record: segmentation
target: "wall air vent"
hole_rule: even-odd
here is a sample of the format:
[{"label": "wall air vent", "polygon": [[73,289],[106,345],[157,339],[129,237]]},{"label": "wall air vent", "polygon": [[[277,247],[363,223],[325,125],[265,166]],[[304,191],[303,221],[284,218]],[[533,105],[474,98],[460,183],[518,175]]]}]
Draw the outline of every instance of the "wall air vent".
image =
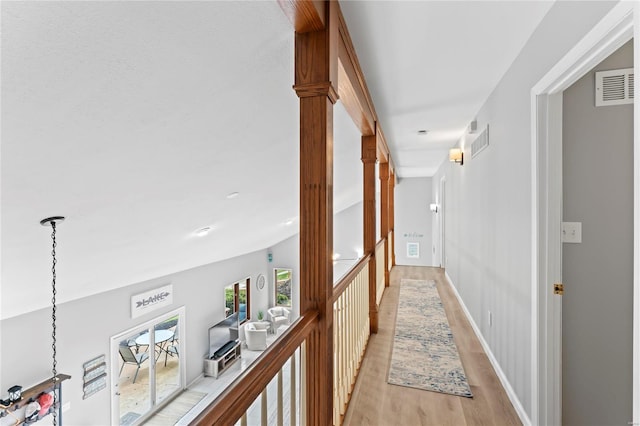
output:
[{"label": "wall air vent", "polygon": [[596,72],[595,106],[604,106],[628,104],[632,104],[634,97],[634,79],[633,68],[625,68],[627,69],[610,70],[606,71]]},{"label": "wall air vent", "polygon": [[472,158],[473,158],[489,145],[489,125],[487,125],[485,129],[479,134],[471,144],[471,154]]}]

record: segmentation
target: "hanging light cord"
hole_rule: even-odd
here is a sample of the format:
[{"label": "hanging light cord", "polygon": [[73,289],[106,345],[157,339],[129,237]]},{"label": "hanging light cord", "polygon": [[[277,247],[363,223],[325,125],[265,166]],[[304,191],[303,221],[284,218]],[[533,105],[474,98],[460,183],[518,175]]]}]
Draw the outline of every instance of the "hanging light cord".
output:
[{"label": "hanging light cord", "polygon": [[57,341],[56,334],[56,313],[57,309],[56,304],[56,296],[57,292],[56,287],[56,245],[57,247],[56,238],[56,221],[51,221],[52,232],[51,236],[52,240],[52,298],[52,357],[52,370],[54,387],[53,398],[53,426],[57,426],[57,409],[58,397],[55,388],[57,380],[57,350],[56,345]]}]

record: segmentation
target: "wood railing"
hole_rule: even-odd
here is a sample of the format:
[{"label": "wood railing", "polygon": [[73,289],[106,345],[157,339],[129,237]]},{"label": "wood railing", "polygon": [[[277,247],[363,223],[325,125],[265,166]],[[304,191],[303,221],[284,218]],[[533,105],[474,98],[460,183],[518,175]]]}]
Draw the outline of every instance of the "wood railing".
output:
[{"label": "wood railing", "polygon": [[[189,425],[228,425],[235,424],[239,419],[242,425],[247,425],[248,411],[256,399],[261,395],[260,420],[261,425],[274,424],[268,420],[268,410],[267,387],[274,377],[278,376],[278,394],[277,424],[281,424],[284,414],[284,407],[282,379],[284,373],[283,369],[285,365],[289,366],[291,396],[289,400],[291,425],[303,423],[305,406],[305,357],[304,343],[316,327],[318,323],[318,311],[308,311],[292,324],[274,344],[268,347],[250,367],[246,370],[193,420]],[[302,378],[299,387],[295,380],[298,376]],[[300,375],[296,371],[296,364],[300,364]],[[298,390],[301,394],[296,398]]]},{"label": "wood railing", "polygon": [[303,424],[305,415],[304,409],[306,401],[302,398],[298,398],[299,392],[305,389],[305,371],[299,371],[299,366],[305,357],[305,342],[294,353],[258,397],[240,418],[240,426],[257,425],[265,426],[270,425],[284,426],[287,416],[287,425],[294,425]]},{"label": "wood railing", "polygon": [[340,425],[347,408],[349,399],[357,378],[358,372],[367,344],[370,333],[369,314],[369,268],[370,254],[359,261],[334,289],[333,297],[334,333],[334,376],[333,380],[334,388],[333,419],[334,426]]},{"label": "wood railing", "polygon": [[382,239],[377,243],[375,251],[376,265],[376,302],[378,305],[380,304],[385,287],[385,246],[386,240]]},{"label": "wood railing", "polygon": [[[229,425],[238,423],[242,426],[250,425],[285,425],[285,412],[290,425],[304,423],[306,406],[305,342],[318,324],[318,311],[311,311],[304,314],[286,330],[282,337],[271,346],[195,419],[189,424],[194,425]],[[369,297],[369,264],[372,255],[367,255],[350,270],[333,289],[333,366],[333,425],[341,425],[354,387],[370,334]],[[385,287],[385,238],[376,244],[376,296],[379,304]],[[285,378],[289,378],[288,391],[285,391]]]}]

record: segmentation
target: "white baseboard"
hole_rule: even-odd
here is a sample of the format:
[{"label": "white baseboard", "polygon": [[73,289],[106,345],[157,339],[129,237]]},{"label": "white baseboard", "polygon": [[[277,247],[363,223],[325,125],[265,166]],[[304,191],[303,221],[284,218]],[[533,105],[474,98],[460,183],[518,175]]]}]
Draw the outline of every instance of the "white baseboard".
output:
[{"label": "white baseboard", "polygon": [[491,364],[516,411],[524,426],[531,426],[532,424],[530,419],[511,385],[492,352],[489,346],[467,308],[465,304],[453,283],[451,278],[445,270],[445,275],[449,284],[461,306],[465,315],[470,323],[473,330],[481,344]]},{"label": "white baseboard", "polygon": [[189,389],[199,382],[201,380],[204,378],[204,373],[200,373],[195,379],[188,384],[187,383],[186,389]]}]

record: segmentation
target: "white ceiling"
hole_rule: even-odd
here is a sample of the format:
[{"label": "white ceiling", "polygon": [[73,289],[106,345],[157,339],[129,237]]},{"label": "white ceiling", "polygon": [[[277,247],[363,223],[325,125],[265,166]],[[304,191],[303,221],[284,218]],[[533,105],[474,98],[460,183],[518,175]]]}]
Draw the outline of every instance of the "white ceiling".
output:
[{"label": "white ceiling", "polygon": [[[456,143],[553,3],[553,1],[345,1],[341,6],[384,132],[389,144],[399,177],[433,176],[448,154],[448,150]],[[418,135],[417,131],[423,129],[430,131],[426,136]]]},{"label": "white ceiling", "polygon": [[[50,229],[39,226],[39,220],[54,214],[68,217],[59,227],[59,303],[268,247],[297,232],[297,221],[288,227],[283,222],[298,215],[298,101],[293,89],[293,31],[276,2],[2,2],[2,96],[0,156],[1,208],[1,318],[7,318],[50,305]],[[400,176],[430,175],[441,162],[448,147],[455,142],[547,9],[548,4],[491,2],[418,3],[347,2],[342,6]],[[335,111],[335,208],[340,211],[361,199],[360,137],[340,105]],[[207,237],[195,237],[192,232],[207,225],[216,227]],[[414,134],[420,127],[432,130],[424,140]],[[239,192],[238,198],[226,199],[228,193]]]}]

